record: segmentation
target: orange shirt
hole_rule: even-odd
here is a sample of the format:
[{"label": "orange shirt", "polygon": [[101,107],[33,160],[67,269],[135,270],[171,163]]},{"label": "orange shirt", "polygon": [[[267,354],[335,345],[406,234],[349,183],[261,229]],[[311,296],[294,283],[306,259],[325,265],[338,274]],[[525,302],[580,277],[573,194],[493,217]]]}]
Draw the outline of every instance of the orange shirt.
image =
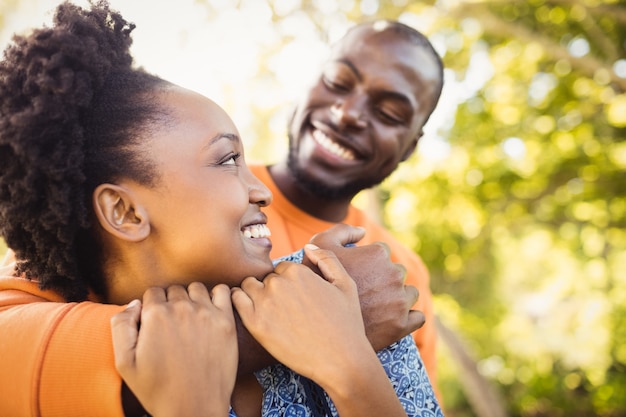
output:
[{"label": "orange shirt", "polygon": [[110,324],[110,318],[124,307],[91,302],[67,303],[56,292],[40,290],[36,282],[14,276],[14,262],[9,251],[8,257],[0,266],[0,416],[85,417],[123,417],[121,398],[121,378],[115,369]]},{"label": "orange shirt", "polygon": [[[420,257],[397,241],[389,232],[369,218],[365,213],[354,206],[350,206],[348,214],[343,223],[355,226],[360,226],[366,229],[365,237],[357,243],[363,245],[381,241],[390,246],[392,262],[403,264],[407,270],[406,283],[417,287],[419,291],[419,298],[414,308],[421,310],[426,315],[426,322],[423,327],[416,331],[413,336],[424,362],[432,384],[436,388],[437,373],[436,368],[436,332],[432,300],[432,296],[429,285],[429,273]],[[289,202],[276,186],[265,166],[251,165],[250,169],[271,191],[273,195],[273,202],[267,207],[263,208],[263,212],[268,216],[268,226],[272,234],[271,238],[273,243],[272,258],[277,258],[293,252],[303,247],[313,235],[327,229],[335,224],[318,219],[304,212]]]}]

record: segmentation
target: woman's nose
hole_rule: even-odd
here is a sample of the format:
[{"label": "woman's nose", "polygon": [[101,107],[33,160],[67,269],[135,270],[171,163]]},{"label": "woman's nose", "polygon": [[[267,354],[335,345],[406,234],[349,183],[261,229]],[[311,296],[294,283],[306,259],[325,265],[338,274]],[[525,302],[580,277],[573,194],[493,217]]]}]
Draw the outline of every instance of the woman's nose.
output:
[{"label": "woman's nose", "polygon": [[255,204],[261,207],[265,207],[269,205],[273,201],[273,196],[270,190],[257,178],[250,172],[251,178],[249,189],[249,197],[250,203]]}]

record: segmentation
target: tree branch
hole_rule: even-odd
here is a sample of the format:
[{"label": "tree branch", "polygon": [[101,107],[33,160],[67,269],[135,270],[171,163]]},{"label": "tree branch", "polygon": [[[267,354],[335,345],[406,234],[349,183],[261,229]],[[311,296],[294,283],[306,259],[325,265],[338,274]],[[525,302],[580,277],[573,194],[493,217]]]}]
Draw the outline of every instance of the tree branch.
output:
[{"label": "tree branch", "polygon": [[626,79],[621,78],[613,71],[612,67],[603,62],[594,56],[589,54],[580,58],[572,56],[566,48],[546,37],[521,25],[506,21],[495,15],[482,5],[472,4],[461,4],[448,12],[453,16],[457,18],[464,18],[470,15],[478,19],[482,23],[484,30],[496,36],[504,38],[508,37],[517,39],[528,42],[535,42],[539,44],[543,47],[546,54],[556,61],[562,59],[566,60],[570,63],[572,67],[592,79],[597,70],[603,69],[607,71],[616,89],[620,92],[626,91]]},{"label": "tree branch", "polygon": [[478,417],[505,417],[508,415],[505,409],[503,398],[494,388],[490,382],[482,375],[478,371],[476,361],[469,355],[469,350],[455,333],[442,323],[438,317],[434,317],[438,335],[450,352],[459,370],[459,379],[461,382],[467,399]]}]

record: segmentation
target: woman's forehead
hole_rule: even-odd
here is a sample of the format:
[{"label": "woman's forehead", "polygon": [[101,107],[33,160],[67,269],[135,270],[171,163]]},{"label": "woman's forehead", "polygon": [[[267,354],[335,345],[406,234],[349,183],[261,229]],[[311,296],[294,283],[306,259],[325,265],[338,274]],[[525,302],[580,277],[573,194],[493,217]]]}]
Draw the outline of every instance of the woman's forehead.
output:
[{"label": "woman's forehead", "polygon": [[170,124],[198,124],[203,125],[205,129],[215,125],[216,128],[222,128],[227,127],[234,130],[234,125],[228,114],[216,103],[202,94],[174,85],[158,93],[158,97],[166,113],[171,116]]}]

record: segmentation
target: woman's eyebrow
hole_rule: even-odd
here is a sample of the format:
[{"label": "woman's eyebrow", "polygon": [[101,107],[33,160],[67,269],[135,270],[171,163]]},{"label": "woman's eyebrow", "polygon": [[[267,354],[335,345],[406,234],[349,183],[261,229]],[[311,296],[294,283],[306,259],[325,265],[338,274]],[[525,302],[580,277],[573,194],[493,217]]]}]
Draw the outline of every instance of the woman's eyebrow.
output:
[{"label": "woman's eyebrow", "polygon": [[208,142],[204,147],[205,150],[220,140],[225,139],[238,143],[241,142],[240,138],[237,134],[231,133],[218,133],[218,134],[211,138]]}]

